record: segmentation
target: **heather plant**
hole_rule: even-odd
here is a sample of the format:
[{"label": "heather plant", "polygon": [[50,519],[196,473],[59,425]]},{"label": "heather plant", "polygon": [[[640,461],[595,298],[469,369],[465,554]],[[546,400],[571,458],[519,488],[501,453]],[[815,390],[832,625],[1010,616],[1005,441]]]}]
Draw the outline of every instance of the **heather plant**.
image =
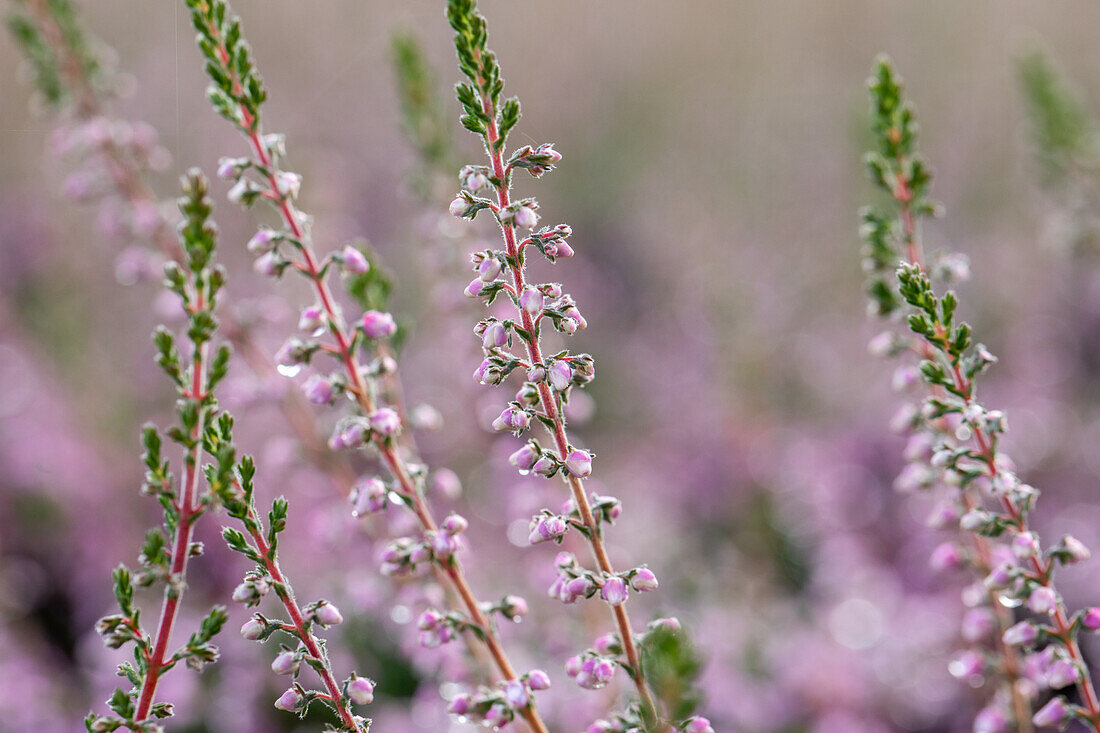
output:
[{"label": "heather plant", "polygon": [[[301,177],[281,166],[286,150],[283,136],[262,131],[260,112],[266,93],[236,19],[224,2],[188,1],[210,80],[208,96],[216,111],[236,126],[249,142],[250,156],[222,159],[218,172],[234,182],[228,198],[247,207],[262,200],[272,203],[282,221],[281,229],[261,228],[249,242],[258,272],[280,278],[287,271],[301,274],[310,282],[318,301],[302,310],[299,326],[307,338],[293,338],[281,349],[277,359],[288,373],[297,374],[309,364],[317,370],[302,383],[302,393],[315,405],[332,405],[340,395],[349,398],[356,408],[338,421],[329,443],[334,450],[371,449],[390,477],[365,476],[357,482],[350,498],[354,515],[364,517],[396,504],[412,513],[419,526],[419,535],[395,538],[381,555],[383,574],[410,578],[433,571],[458,597],[458,609],[425,608],[417,620],[422,645],[436,647],[466,635],[485,647],[501,682],[481,690],[475,700],[463,694],[451,699],[448,709],[458,716],[478,715],[498,727],[520,716],[533,731],[546,730],[531,693],[549,687],[550,679],[541,669],[518,674],[500,642],[496,618],[517,621],[527,613],[527,601],[512,594],[487,603],[477,600],[458,557],[468,522],[456,513],[437,521],[425,493],[426,468],[412,453],[412,446],[400,439],[407,427],[398,408],[381,403],[380,381],[396,372],[396,361],[385,343],[398,332],[392,314],[372,308],[378,273],[359,249],[350,245],[322,257],[313,248],[310,217],[298,208]],[[366,310],[353,327],[347,324],[329,284],[331,273],[343,273],[349,290]],[[340,371],[325,370],[313,363],[326,358],[336,359]],[[373,357],[364,367],[359,358],[364,349]]]},{"label": "heather plant", "polygon": [[[167,168],[172,157],[160,143],[156,129],[147,123],[127,121],[112,114],[111,106],[125,82],[105,59],[113,54],[101,40],[89,38],[73,6],[66,0],[19,0],[7,15],[9,30],[20,45],[29,64],[37,94],[59,121],[52,135],[52,147],[66,165],[74,168],[60,185],[65,196],[75,202],[97,208],[97,223],[104,235],[130,245],[116,256],[116,277],[124,285],[157,278],[164,260],[181,261],[186,256],[173,232],[171,218],[149,181],[149,174]],[[349,491],[354,479],[346,459],[327,450],[311,415],[299,394],[289,391],[278,402],[307,458],[341,491]],[[222,328],[257,381],[269,380],[276,374],[274,362],[257,343],[255,317],[241,313],[234,302],[223,305]]]},{"label": "heather plant", "polygon": [[[226,527],[222,534],[230,548],[256,564],[233,593],[233,600],[255,607],[269,591],[275,593],[291,620],[283,621],[257,613],[241,628],[243,638],[261,641],[288,634],[297,646],[284,646],[272,664],[272,672],[296,678],[303,663],[316,671],[326,690],[309,690],[296,681],[275,703],[275,707],[305,716],[311,703],[318,700],[333,709],[341,730],[363,733],[370,723],[351,713],[351,703],[368,704],[373,698],[373,681],[353,675],[338,684],[324,646],[313,630],[342,623],[342,614],[325,599],[300,607],[278,561],[278,540],[287,523],[288,502],[281,498],[273,502],[266,528],[256,512],[253,461],[247,455],[238,462],[232,435],[233,418],[219,408],[214,391],[227,373],[231,354],[227,345],[213,346],[218,324],[215,309],[227,275],[214,261],[217,232],[209,217],[211,211],[205,178],[196,170],[184,177],[184,197],[179,201],[184,220],[179,233],[186,259],[180,264],[171,261],[165,268],[165,286],[178,297],[185,316],[187,346],[181,350],[169,328],[159,327],[154,337],[158,364],[178,388],[177,425],[163,433],[184,450],[183,473],[176,479],[164,454],[161,432],[151,425],[143,429],[144,460],[147,470],[142,492],[156,498],[164,511],[163,526],[148,532],[139,557],[140,569],[136,573],[122,565],[114,572],[114,589],[120,612],[103,618],[96,627],[110,648],[134,644],[134,663],[122,663],[118,673],[134,685],[130,691],[119,688],[107,703],[114,715],[90,714],[86,721],[88,731],[109,731],[124,727],[134,731],[161,731],[159,720],[173,715],[172,704],[155,700],[161,677],[181,662],[199,671],[220,656],[212,641],[229,617],[224,606],[215,606],[183,646],[171,651],[171,637],[185,597],[189,559],[203,554],[203,544],[194,540],[196,522],[220,505],[244,530]],[[164,583],[164,603],[154,632],[141,627],[141,610],[135,602],[135,589]]]},{"label": "heather plant", "polygon": [[[205,437],[218,413],[213,391],[226,374],[229,362],[229,348],[210,349],[216,326],[214,307],[226,274],[212,262],[216,239],[202,179],[192,174],[185,182],[185,196],[179,204],[187,219],[180,236],[187,258],[184,268],[174,264],[165,269],[167,287],[179,296],[188,318],[187,335],[191,352],[183,355],[166,327],[156,330],[157,363],[167,373],[178,389],[177,424],[165,434],[184,450],[183,471],[177,481],[163,455],[161,432],[149,425],[143,430],[144,460],[147,471],[142,493],[155,497],[164,510],[163,525],[148,532],[139,557],[140,570],[136,573],[122,565],[114,572],[114,589],[120,613],[102,618],[96,628],[111,649],[134,643],[134,663],[124,662],[118,673],[134,685],[129,692],[119,688],[108,703],[115,716],[90,715],[86,722],[89,731],[110,731],[124,726],[135,731],[154,731],[162,729],[154,720],[172,716],[170,703],[154,701],[159,679],[181,661],[200,671],[204,664],[216,661],[219,653],[211,641],[228,619],[225,607],[215,606],[183,647],[172,652],[168,647],[186,588],[189,558],[202,554],[202,545],[193,541],[195,524],[211,507],[213,496],[203,487]],[[135,587],[147,587],[155,583],[164,583],[164,602],[154,632],[147,631],[140,625],[141,609],[135,605]]]},{"label": "heather plant", "polygon": [[[890,207],[863,210],[864,265],[872,314],[908,326],[908,333],[888,330],[871,341],[872,352],[886,357],[912,353],[920,359],[918,366],[902,365],[895,374],[895,387],[923,392],[917,405],[907,404],[895,420],[897,428],[911,434],[905,456],[911,462],[897,481],[902,489],[924,488],[944,494],[944,501],[929,520],[933,526],[958,533],[934,551],[932,562],[938,568],[969,567],[978,579],[963,595],[969,607],[963,635],[975,643],[994,635],[993,644],[969,650],[951,664],[952,674],[976,684],[989,677],[1003,681],[999,691],[975,722],[975,731],[1028,730],[1030,725],[1062,727],[1075,720],[1100,731],[1100,705],[1078,641],[1080,632],[1100,629],[1100,612],[1095,607],[1074,613],[1067,609],[1053,579],[1057,567],[1087,560],[1090,553],[1080,541],[1066,534],[1057,544],[1043,546],[1029,519],[1040,492],[1019,478],[1012,460],[999,446],[1008,424],[1004,413],[979,401],[976,382],[997,360],[985,346],[974,341],[971,327],[958,318],[959,298],[952,289],[937,294],[936,285],[966,278],[970,270],[965,258],[952,252],[926,261],[920,234],[920,222],[938,213],[939,207],[929,196],[931,173],[917,150],[914,111],[889,60],[878,61],[870,83],[875,149],[865,157],[872,181],[889,195]],[[1040,707],[1041,686],[1057,693]],[[1075,687],[1077,700],[1056,692]]]},{"label": "heather plant", "polygon": [[487,48],[487,23],[472,0],[450,0],[447,14],[453,29],[460,70],[467,79],[455,88],[463,111],[462,125],[482,140],[489,164],[464,166],[458,175],[462,188],[449,209],[455,217],[472,220],[486,210],[500,226],[504,249],[479,251],[473,257],[474,278],[464,292],[490,306],[501,296],[515,308],[508,317],[489,316],[478,323],[474,332],[481,340],[486,357],[473,376],[482,385],[501,385],[518,369],[525,376],[517,393],[492,424],[494,430],[519,436],[540,423],[552,437],[552,449],[531,438],[509,458],[521,473],[563,478],[571,497],[560,512],[547,508],[531,518],[530,543],[561,542],[571,530],[580,533],[590,546],[596,567],[589,567],[570,552],[559,552],[554,562],[559,574],[549,592],[567,605],[598,596],[609,608],[617,631],[600,637],[592,647],[566,660],[566,671],[584,689],[604,688],[620,666],[632,680],[638,697],[609,720],[596,721],[589,730],[611,731],[680,729],[700,732],[711,729],[706,718],[686,716],[692,708],[661,710],[650,687],[643,651],[647,644],[679,626],[674,619],[659,619],[639,634],[626,611],[629,593],[656,591],[658,579],[645,564],[621,572],[613,568],[604,543],[604,530],[622,515],[622,503],[615,497],[588,493],[584,481],[592,474],[594,453],[571,442],[563,409],[573,389],[589,384],[595,374],[593,357],[564,350],[544,354],[543,329],[569,335],[588,325],[573,299],[558,282],[529,283],[526,267],[527,254],[537,252],[552,264],[575,253],[567,240],[573,232],[566,224],[539,227],[538,202],[533,197],[513,198],[513,174],[525,170],[536,179],[553,170],[562,157],[551,143],[520,145],[509,153],[506,141],[521,117],[518,98],[502,98],[504,83],[495,54]]}]

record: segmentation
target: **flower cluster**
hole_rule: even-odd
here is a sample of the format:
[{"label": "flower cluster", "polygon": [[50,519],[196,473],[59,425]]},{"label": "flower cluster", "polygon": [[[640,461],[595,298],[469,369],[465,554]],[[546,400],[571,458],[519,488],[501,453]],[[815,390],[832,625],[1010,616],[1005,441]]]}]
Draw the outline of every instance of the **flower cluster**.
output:
[{"label": "flower cluster", "polygon": [[[970,326],[957,318],[958,298],[952,291],[937,295],[932,279],[950,280],[965,271],[958,256],[941,257],[938,265],[925,267],[917,222],[939,209],[928,197],[930,173],[915,149],[915,125],[912,106],[904,99],[899,81],[889,61],[881,59],[871,81],[872,111],[878,149],[866,157],[872,180],[891,195],[893,211],[864,211],[865,268],[871,279],[872,310],[884,316],[905,317],[909,335],[888,332],[873,339],[871,351],[885,356],[913,352],[921,359],[918,369],[899,367],[894,385],[906,391],[924,385],[921,402],[906,407],[894,422],[912,435],[905,455],[911,462],[897,481],[902,488],[945,488],[945,502],[930,518],[934,527],[958,527],[960,539],[943,544],[933,553],[932,565],[944,569],[967,564],[980,576],[963,597],[972,608],[964,622],[964,638],[975,643],[996,635],[991,652],[968,650],[950,665],[954,676],[973,681],[1000,670],[1006,689],[979,715],[980,730],[1007,730],[1011,722],[1032,719],[1036,726],[1061,726],[1075,718],[1100,731],[1100,705],[1076,637],[1082,629],[1094,630],[1095,609],[1070,615],[1054,584],[1055,568],[1087,559],[1090,551],[1069,535],[1045,548],[1028,520],[1040,492],[1017,477],[1013,461],[998,447],[1008,425],[1003,412],[986,407],[976,396],[977,379],[997,361],[985,346],[974,343]],[[1075,685],[1079,704],[1057,695],[1035,712],[1030,712],[1043,686],[1056,690]],[[1026,608],[1032,615],[1015,623],[1010,608]],[[1036,650],[1021,660],[1021,650]]]},{"label": "flower cluster", "polygon": [[551,263],[574,256],[569,225],[539,226],[539,203],[533,198],[513,199],[513,174],[523,169],[536,179],[553,170],[563,157],[552,144],[524,145],[508,154],[507,139],[521,117],[517,98],[502,99],[503,81],[495,54],[487,48],[487,24],[472,0],[451,0],[447,6],[461,73],[467,78],[456,87],[464,127],[482,139],[489,164],[464,166],[459,174],[460,191],[449,207],[451,215],[470,220],[487,211],[501,228],[503,248],[476,252],[471,260],[475,276],[464,293],[489,305],[504,297],[514,306],[514,314],[504,319],[492,316],[479,321],[474,332],[480,338],[485,358],[474,374],[474,380],[487,385],[500,385],[514,372],[521,369],[524,378],[514,398],[491,424],[494,430],[519,436],[538,423],[546,429],[553,443],[549,448],[532,438],[509,459],[522,472],[551,478],[559,474],[570,490],[569,519],[545,510],[531,522],[531,543],[561,539],[571,525],[589,542],[597,565],[589,570],[570,553],[560,553],[555,563],[559,573],[549,593],[567,604],[598,595],[609,606],[619,634],[614,654],[594,653],[572,658],[565,668],[581,687],[597,689],[608,683],[617,665],[624,667],[634,684],[639,700],[620,714],[629,727],[662,730],[689,725],[686,721],[670,721],[659,708],[646,679],[638,644],[646,639],[634,631],[625,608],[629,590],[646,591],[657,588],[656,576],[645,567],[617,573],[609,560],[603,540],[604,527],[621,514],[620,502],[587,493],[583,480],[592,474],[594,453],[570,442],[563,410],[573,389],[583,387],[595,377],[593,357],[564,350],[551,354],[544,352],[543,333],[550,329],[569,336],[588,326],[576,302],[559,283],[532,283],[527,280],[526,259],[534,251]]}]

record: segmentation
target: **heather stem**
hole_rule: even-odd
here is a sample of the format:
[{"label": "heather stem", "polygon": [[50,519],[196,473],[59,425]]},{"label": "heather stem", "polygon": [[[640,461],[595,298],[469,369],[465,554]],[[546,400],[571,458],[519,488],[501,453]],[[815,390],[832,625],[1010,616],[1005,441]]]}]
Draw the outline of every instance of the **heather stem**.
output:
[{"label": "heather stem", "polygon": [[[164,602],[154,640],[153,651],[149,657],[134,718],[135,722],[143,722],[149,715],[161,674],[167,665],[165,660],[172,631],[186,584],[185,580],[195,520],[201,513],[198,497],[199,483],[201,477],[200,464],[203,449],[201,437],[208,419],[208,412],[202,409],[189,437],[194,444],[187,456],[178,502],[179,518],[173,541],[172,561],[165,591]],[[207,346],[205,342],[196,347],[192,362],[191,386],[183,397],[201,406],[205,399],[205,369]],[[198,293],[193,304],[188,305],[193,312],[203,309],[203,296]]]},{"label": "heather stem", "polygon": [[[79,118],[86,121],[106,114],[99,96],[44,0],[30,0],[29,4],[41,31],[60,57],[62,73],[77,99],[76,111]],[[290,390],[279,403],[294,433],[310,460],[329,477],[334,486],[346,495],[356,478],[347,460],[329,451],[319,437],[315,420],[298,393]],[[101,146],[114,189],[132,210],[143,208],[157,209],[157,199],[134,160],[108,138]],[[235,320],[230,311],[223,311],[221,318],[222,329],[257,378],[262,381],[272,378],[276,373],[271,361],[257,345],[246,327]],[[161,254],[171,260],[182,263],[185,254],[166,217],[157,216],[150,239]]]},{"label": "heather stem", "polygon": [[[1014,647],[1004,643],[1002,635],[1013,623],[1012,613],[1000,603],[997,591],[990,588],[987,593],[997,621],[998,627],[995,645],[998,657],[1002,660],[1001,671],[1010,695],[1017,733],[1031,733],[1034,729],[1032,722],[1031,704],[1017,683],[1020,679],[1020,661]],[[899,205],[903,242],[909,262],[924,270],[921,242],[916,221],[910,207],[912,193],[904,177],[898,176],[894,196]],[[985,576],[993,569],[988,539],[974,534],[973,541],[978,558],[977,569]],[[964,490],[960,492],[964,508],[968,511],[976,506],[975,502],[969,491]],[[926,347],[922,353],[923,358],[931,358],[931,345],[922,344]],[[904,168],[904,159],[898,159],[899,170]]]},{"label": "heather stem", "polygon": [[[640,698],[643,718],[648,729],[667,728],[660,720],[657,708],[647,684],[629,618],[624,603],[612,607],[630,674]],[[482,94],[482,108],[489,121],[486,127],[486,149],[489,155],[493,176],[501,183],[495,186],[498,210],[503,212],[510,204],[510,171],[506,171],[501,147],[496,144],[499,138],[496,107],[488,96]],[[581,480],[571,474],[568,478],[573,498],[588,531],[587,535],[598,566],[605,574],[614,575],[614,570],[605,550],[600,527],[595,518]],[[564,458],[569,454],[569,443],[564,419],[559,410],[549,385],[544,381],[538,384],[540,399],[545,414],[553,423],[552,433],[560,455]],[[512,283],[516,293],[523,293],[527,285],[513,224],[502,221],[501,225],[506,251],[514,264],[510,265]],[[543,364],[539,336],[532,315],[517,306],[524,330],[533,336],[529,339],[523,339],[531,364]]]},{"label": "heather stem", "polygon": [[316,670],[328,691],[329,699],[341,720],[350,730],[360,731],[364,729],[357,722],[351,711],[351,701],[344,695],[341,687],[336,680],[326,654],[318,640],[309,629],[289,583],[284,576],[267,540],[261,530],[259,521],[255,514],[254,509],[250,506],[248,520],[245,525],[261,557],[264,566],[274,582],[274,587],[281,602],[290,617],[295,633],[311,656],[323,662],[320,669]]}]

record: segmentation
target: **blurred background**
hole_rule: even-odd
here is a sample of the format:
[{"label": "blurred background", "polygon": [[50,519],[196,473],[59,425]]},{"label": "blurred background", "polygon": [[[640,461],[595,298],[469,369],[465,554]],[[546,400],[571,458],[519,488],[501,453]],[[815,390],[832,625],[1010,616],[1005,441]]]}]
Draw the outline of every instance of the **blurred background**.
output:
[{"label": "blurred background", "polygon": [[[1020,82],[1020,60],[1039,50],[1068,79],[1088,112],[1100,101],[1100,59],[1094,42],[1100,7],[1090,2],[754,3],[484,1],[482,5],[510,93],[520,95],[525,113],[512,142],[554,142],[565,159],[542,181],[517,178],[521,195],[538,195],[545,223],[570,223],[577,255],[554,268],[590,322],[570,347],[594,353],[598,378],[573,406],[577,435],[599,455],[593,489],[622,498],[626,510],[609,537],[616,565],[647,562],[662,588],[632,604],[639,612],[678,616],[699,648],[701,709],[721,732],[966,731],[991,693],[951,678],[946,663],[959,650],[965,576],[931,571],[928,552],[947,537],[924,526],[930,501],[894,492],[904,441],[885,427],[904,398],[890,391],[891,366],[869,356],[855,211],[875,199],[859,158],[868,145],[865,79],[877,52],[892,55],[918,108],[922,140],[947,217],[926,227],[926,247],[968,253],[975,278],[962,287],[962,314],[1001,361],[986,380],[985,402],[1009,414],[1008,451],[1043,495],[1035,521],[1049,541],[1067,531],[1096,547],[1100,532],[1095,486],[1100,465],[1100,270],[1091,233],[1093,169],[1084,149],[1036,150],[1035,120]],[[138,427],[147,420],[169,425],[172,392],[152,361],[151,329],[170,315],[148,264],[121,236],[110,206],[73,205],[71,167],[57,149],[57,116],[34,94],[17,46],[5,35],[0,45],[0,431],[0,730],[75,730],[88,709],[102,710],[122,654],[105,650],[92,625],[112,608],[108,574],[118,562],[132,563],[156,507],[139,495]],[[524,546],[527,518],[565,498],[558,483],[521,480],[503,460],[515,446],[485,430],[507,396],[468,379],[481,358],[471,328],[481,315],[460,293],[468,280],[462,254],[494,240],[491,228],[460,225],[445,214],[458,183],[439,170],[481,160],[475,139],[461,130],[449,90],[458,77],[442,3],[236,1],[234,5],[269,91],[265,128],[288,136],[288,167],[304,175],[302,201],[322,250],[366,237],[395,282],[392,309],[406,330],[401,367],[409,403],[431,402],[443,415],[443,428],[417,436],[429,464],[456,472],[437,475],[438,501],[471,517],[471,573],[487,599],[513,591],[529,598],[532,618],[504,633],[524,668],[546,666],[555,683],[544,705],[561,730],[579,730],[604,712],[616,695],[578,691],[561,663],[607,629],[597,604],[567,609],[547,597],[554,549]],[[292,500],[286,567],[302,598],[332,597],[346,613],[337,665],[378,679],[377,730],[448,730],[438,680],[458,676],[461,658],[417,649],[413,624],[422,596],[378,576],[375,544],[408,528],[357,523],[325,477],[306,467],[273,402],[296,384],[283,378],[259,382],[237,364],[222,399],[238,416],[241,444],[259,460],[260,493]],[[196,164],[212,175],[219,156],[247,154],[242,140],[207,105],[199,56],[183,3],[99,0],[77,6],[91,33],[117,50],[115,116],[150,123],[172,160],[149,178],[159,197],[174,199],[179,171]],[[161,698],[177,702],[176,731],[292,731],[297,721],[270,708],[282,687],[262,661],[272,650],[244,644],[230,629],[222,640],[224,660],[200,676],[182,670],[169,675]],[[227,203],[222,181],[214,187],[232,299],[271,353],[294,328],[298,308],[311,302],[301,282],[274,283],[252,272],[244,247],[258,218]],[[395,81],[393,38],[417,38],[432,74],[446,126],[434,168],[409,141]],[[216,521],[205,522],[209,554],[192,565],[191,612],[229,595],[245,565],[217,548]],[[1065,571],[1061,586],[1072,608],[1095,602],[1100,563]],[[249,615],[235,606],[229,629]]]}]

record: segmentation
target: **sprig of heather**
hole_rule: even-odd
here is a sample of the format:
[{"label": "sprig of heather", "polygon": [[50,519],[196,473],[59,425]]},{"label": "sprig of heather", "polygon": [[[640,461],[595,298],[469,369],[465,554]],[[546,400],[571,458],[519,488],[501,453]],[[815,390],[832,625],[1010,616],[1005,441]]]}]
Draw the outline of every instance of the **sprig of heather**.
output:
[{"label": "sprig of heather", "polygon": [[[43,100],[62,120],[54,135],[54,147],[63,156],[73,161],[75,168],[61,184],[65,196],[78,202],[99,202],[102,228],[149,242],[165,257],[182,261],[182,252],[172,227],[160,209],[160,203],[144,179],[146,172],[166,168],[171,156],[159,142],[156,130],[146,122],[131,122],[111,117],[106,104],[118,83],[111,69],[100,60],[102,43],[89,39],[72,5],[66,0],[19,0],[12,5],[7,18],[8,27],[31,68],[35,87]],[[133,280],[149,266],[126,256],[118,264],[121,279]]]},{"label": "sprig of heather", "polygon": [[[1014,648],[1039,649],[1033,658],[1043,670],[1044,682],[1054,690],[1075,685],[1080,701],[1076,704],[1057,694],[1031,717],[1036,726],[1063,726],[1075,719],[1100,732],[1100,704],[1078,643],[1080,630],[1100,630],[1100,608],[1070,614],[1053,582],[1056,567],[1088,559],[1089,551],[1070,535],[1045,550],[1028,520],[1039,492],[1019,479],[1008,456],[998,446],[1007,426],[1004,413],[985,407],[976,396],[977,379],[997,360],[984,345],[974,343],[970,326],[956,317],[958,298],[952,290],[938,296],[932,281],[949,281],[968,270],[964,257],[944,255],[931,267],[924,265],[918,222],[939,210],[929,197],[931,174],[915,148],[916,126],[912,108],[888,59],[879,59],[870,83],[874,132],[878,148],[866,156],[872,180],[889,194],[893,204],[889,212],[870,209],[863,211],[865,269],[869,274],[872,311],[884,317],[907,321],[909,336],[888,332],[874,339],[871,350],[885,355],[913,351],[921,358],[919,373],[905,379],[924,382],[927,391],[921,407],[904,414],[901,421],[917,430],[911,455],[922,458],[917,484],[941,483],[959,489],[955,506],[948,508],[944,524],[958,519],[960,530],[972,536],[978,560],[971,565],[981,573],[993,607],[1026,605],[1034,616],[1008,627],[1000,636],[1000,667],[1011,683],[1018,672],[1013,655]],[[1025,685],[1010,684],[1018,729],[1026,729],[1030,703],[1021,699]],[[1004,713],[988,707],[979,721],[983,730],[1002,730],[1008,726]],[[980,676],[986,664],[974,659],[972,676]],[[960,562],[963,558],[948,545],[945,554]]]},{"label": "sprig of heather", "polygon": [[[280,167],[286,146],[282,135],[263,133],[259,112],[267,94],[251,60],[251,51],[241,35],[240,24],[222,0],[187,0],[211,80],[208,96],[216,111],[236,126],[249,142],[250,156],[222,160],[220,174],[235,181],[229,198],[247,207],[261,200],[271,203],[282,218],[283,229],[261,229],[248,244],[257,257],[256,270],[278,278],[289,270],[303,275],[311,284],[319,302],[303,310],[300,325],[309,338],[292,340],[280,353],[283,364],[291,368],[302,367],[319,354],[336,358],[343,373],[311,376],[302,386],[306,398],[317,404],[332,404],[341,393],[353,399],[358,411],[340,420],[330,444],[335,449],[373,446],[392,479],[363,478],[351,496],[356,516],[379,512],[393,502],[413,512],[420,526],[422,535],[394,540],[383,555],[383,573],[408,576],[429,567],[438,569],[461,599],[463,611],[425,610],[418,620],[422,643],[435,647],[467,632],[487,649],[502,680],[497,686],[452,699],[448,709],[456,715],[487,720],[500,727],[520,715],[535,732],[547,731],[531,693],[549,687],[549,677],[539,669],[518,675],[500,643],[495,616],[516,621],[526,613],[526,602],[514,595],[489,604],[477,600],[457,555],[467,520],[454,513],[439,523],[424,496],[425,466],[409,458],[398,443],[403,427],[398,410],[380,403],[377,379],[396,371],[396,361],[382,348],[397,329],[391,314],[369,309],[353,328],[347,325],[330,289],[328,276],[336,270],[351,278],[351,287],[371,270],[361,250],[349,246],[321,258],[314,250],[310,234],[310,218],[297,207],[301,177]],[[365,368],[360,362],[359,351],[374,346],[375,356]]]},{"label": "sprig of heather", "polygon": [[[103,42],[89,40],[73,7],[67,0],[19,0],[8,17],[9,27],[33,69],[36,89],[62,118],[72,118],[61,124],[56,133],[59,150],[79,161],[79,169],[70,174],[61,187],[69,198],[86,203],[99,199],[101,220],[112,233],[127,235],[157,251],[158,256],[181,263],[187,257],[146,175],[167,165],[170,155],[158,142],[156,130],[145,122],[130,122],[112,117],[108,108],[115,82],[110,80],[110,70],[99,61]],[[313,417],[297,393],[289,392],[279,402],[308,459],[341,490],[349,492],[355,477],[347,461],[326,449]],[[255,342],[251,328],[234,317],[232,312],[221,314],[221,330],[228,335],[238,353],[260,381],[267,381],[276,374],[273,362]],[[136,247],[120,254],[116,272],[122,282],[133,282],[157,268],[149,256]]]},{"label": "sprig of heather", "polygon": [[[344,620],[336,606],[322,599],[301,607],[288,580],[281,569],[278,558],[279,536],[286,526],[289,504],[283,496],[275,500],[268,514],[266,528],[255,507],[254,461],[247,455],[237,462],[232,433],[233,418],[223,413],[205,436],[206,449],[217,461],[207,472],[212,493],[217,496],[229,515],[240,522],[243,531],[227,526],[221,532],[228,546],[255,564],[234,591],[232,599],[250,608],[257,606],[269,592],[274,592],[289,617],[288,621],[269,617],[257,611],[240,629],[244,639],[264,642],[281,633],[293,639],[294,647],[283,645],[271,665],[273,673],[290,676],[293,684],[275,701],[275,708],[295,713],[304,720],[312,703],[318,701],[333,711],[339,722],[338,730],[354,733],[366,733],[371,722],[352,713],[352,704],[365,705],[373,701],[374,681],[353,673],[339,684],[326,651],[325,643],[313,630],[338,625]],[[303,664],[314,670],[324,686],[324,691],[305,688],[297,679]]]},{"label": "sprig of heather", "polygon": [[[572,497],[562,514],[546,509],[531,520],[531,542],[560,541],[571,528],[583,535],[591,546],[597,569],[588,569],[571,553],[560,553],[555,561],[559,576],[550,593],[567,603],[599,595],[609,606],[619,633],[601,637],[594,647],[568,660],[566,670],[582,688],[602,688],[620,665],[632,679],[639,699],[613,721],[597,721],[592,731],[668,730],[673,723],[664,719],[648,684],[637,637],[625,608],[629,592],[656,590],[658,582],[645,565],[617,573],[604,546],[603,531],[622,513],[618,499],[587,494],[583,480],[592,474],[593,454],[571,444],[563,411],[571,390],[588,384],[595,374],[592,356],[562,351],[544,357],[541,329],[547,325],[568,336],[587,325],[573,298],[557,283],[529,284],[524,266],[529,247],[541,253],[551,264],[574,253],[567,240],[572,231],[568,225],[538,227],[538,202],[533,198],[512,199],[512,176],[519,168],[538,178],[553,169],[562,158],[552,144],[524,145],[507,154],[505,142],[521,116],[518,98],[502,99],[504,84],[495,54],[487,48],[487,24],[473,0],[449,0],[447,16],[453,29],[460,71],[469,80],[456,86],[464,127],[482,139],[489,164],[464,166],[459,175],[462,190],[449,209],[454,216],[471,220],[483,211],[491,212],[501,229],[505,249],[476,253],[473,264],[477,275],[465,292],[489,305],[504,294],[516,308],[515,319],[485,318],[474,330],[481,339],[486,358],[473,376],[483,384],[500,384],[516,369],[526,370],[526,378],[515,398],[492,424],[495,430],[521,435],[535,422],[542,423],[553,439],[554,449],[545,448],[532,438],[510,458],[524,474],[532,472],[550,478],[560,474],[568,484]],[[698,717],[675,723],[681,730],[710,731],[709,721]],[[515,341],[522,343],[522,355],[509,351]],[[521,241],[519,229],[531,230]],[[481,195],[482,190],[490,190],[493,198]],[[652,630],[668,623],[650,624]]]},{"label": "sprig of heather", "polygon": [[[162,438],[157,428],[147,425],[142,434],[147,472],[141,493],[156,497],[164,511],[163,526],[148,532],[139,557],[141,568],[135,573],[122,565],[114,572],[114,585],[120,613],[101,618],[96,627],[111,649],[134,643],[134,663],[124,662],[118,673],[134,685],[130,691],[118,689],[107,703],[114,715],[90,714],[85,722],[89,731],[111,731],[123,727],[146,733],[163,730],[155,720],[173,715],[171,704],[154,700],[161,677],[181,660],[197,670],[218,658],[218,650],[210,641],[228,619],[224,607],[215,606],[183,647],[169,652],[170,639],[185,590],[189,558],[202,553],[202,545],[192,540],[196,522],[211,507],[213,495],[203,490],[204,434],[218,412],[213,390],[227,372],[230,351],[224,345],[209,353],[217,322],[214,312],[217,296],[225,281],[224,271],[213,262],[216,231],[209,217],[211,211],[202,174],[192,172],[183,179],[184,195],[179,204],[185,220],[179,236],[187,257],[183,265],[172,262],[165,266],[166,286],[180,298],[188,319],[187,332],[191,353],[182,354],[169,330],[160,326],[154,336],[158,364],[176,385],[178,423],[165,434],[184,451],[183,472],[177,482],[162,451]],[[140,609],[134,603],[135,588],[159,582],[165,583],[164,599],[156,629],[150,633],[140,625]]]}]

